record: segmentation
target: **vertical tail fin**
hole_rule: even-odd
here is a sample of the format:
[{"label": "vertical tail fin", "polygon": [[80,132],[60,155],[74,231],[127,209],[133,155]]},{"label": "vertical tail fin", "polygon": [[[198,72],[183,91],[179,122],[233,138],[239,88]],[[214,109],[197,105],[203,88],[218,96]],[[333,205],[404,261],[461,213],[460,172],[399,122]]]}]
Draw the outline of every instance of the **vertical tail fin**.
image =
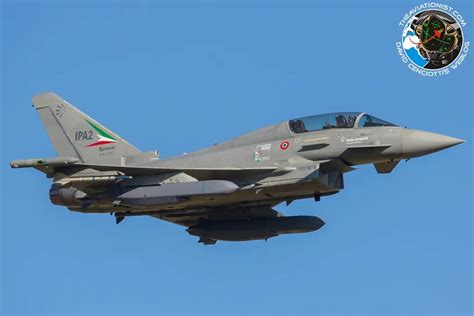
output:
[{"label": "vertical tail fin", "polygon": [[81,162],[87,163],[108,164],[121,164],[122,157],[139,153],[140,151],[116,134],[82,112],[54,93],[43,93],[33,97],[33,104],[38,112],[58,155],[64,157],[78,158]]}]

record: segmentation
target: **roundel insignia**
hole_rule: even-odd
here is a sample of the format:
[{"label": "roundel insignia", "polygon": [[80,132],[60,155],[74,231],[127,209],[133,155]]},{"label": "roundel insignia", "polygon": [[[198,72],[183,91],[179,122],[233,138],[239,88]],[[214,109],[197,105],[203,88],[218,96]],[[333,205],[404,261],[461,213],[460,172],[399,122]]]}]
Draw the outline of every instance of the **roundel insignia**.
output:
[{"label": "roundel insignia", "polygon": [[280,145],[280,149],[282,150],[284,150],[288,149],[289,145],[289,142],[287,141],[282,142]]}]

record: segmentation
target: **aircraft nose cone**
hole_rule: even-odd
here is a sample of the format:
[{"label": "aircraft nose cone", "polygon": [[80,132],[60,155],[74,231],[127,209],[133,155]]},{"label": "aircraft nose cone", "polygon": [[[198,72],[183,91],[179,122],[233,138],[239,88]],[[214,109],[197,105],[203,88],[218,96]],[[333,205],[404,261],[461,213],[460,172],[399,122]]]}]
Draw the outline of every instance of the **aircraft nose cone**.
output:
[{"label": "aircraft nose cone", "polygon": [[424,131],[405,129],[403,132],[403,152],[406,158],[421,156],[448,148],[464,142],[464,140],[439,134]]}]

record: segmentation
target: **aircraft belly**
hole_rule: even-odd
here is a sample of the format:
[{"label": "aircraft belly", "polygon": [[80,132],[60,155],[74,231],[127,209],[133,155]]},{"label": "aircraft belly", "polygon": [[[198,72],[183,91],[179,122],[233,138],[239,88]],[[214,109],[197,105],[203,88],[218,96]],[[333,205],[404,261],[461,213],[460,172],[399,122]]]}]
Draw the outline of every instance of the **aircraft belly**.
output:
[{"label": "aircraft belly", "polygon": [[302,179],[294,179],[293,183],[279,183],[259,189],[257,188],[238,190],[232,193],[224,195],[210,195],[194,196],[187,199],[179,199],[155,205],[133,205],[129,206],[121,205],[114,205],[112,201],[99,201],[90,205],[74,206],[69,207],[69,210],[87,213],[131,212],[149,212],[172,211],[177,211],[177,212],[205,207],[214,207],[234,205],[253,205],[276,204],[286,200],[292,200],[312,197],[316,194],[321,195],[327,195],[335,193],[342,189],[341,187],[335,187],[327,185],[324,181],[315,180],[309,181],[301,181]]},{"label": "aircraft belly", "polygon": [[[285,201],[332,194],[337,192],[343,188],[343,173],[339,168],[330,166],[326,164],[314,163],[313,164],[295,166],[283,172],[270,172],[255,178],[251,178],[244,182],[237,179],[219,180],[207,180],[199,181],[193,178],[178,178],[174,175],[162,181],[154,181],[150,182],[148,178],[142,179],[136,178],[124,181],[119,187],[116,195],[106,195],[102,198],[96,198],[75,189],[59,187],[50,191],[51,198],[54,204],[69,206],[72,211],[87,212],[131,212],[136,213],[197,209],[209,206],[213,207],[237,205],[254,205],[275,204]],[[186,181],[176,183],[164,182],[171,179]]]},{"label": "aircraft belly", "polygon": [[267,204],[273,202],[277,203],[289,199],[297,199],[311,197],[316,194],[323,195],[333,194],[339,191],[343,188],[342,174],[336,175],[325,173],[321,173],[320,177],[311,179],[307,178],[291,178],[283,180],[279,179],[276,181],[266,181],[264,186],[256,186],[249,188],[238,190],[226,195],[207,195],[191,197],[188,201],[172,205],[163,205],[160,209],[180,208],[185,209],[189,209],[207,206],[235,205],[252,204]]}]

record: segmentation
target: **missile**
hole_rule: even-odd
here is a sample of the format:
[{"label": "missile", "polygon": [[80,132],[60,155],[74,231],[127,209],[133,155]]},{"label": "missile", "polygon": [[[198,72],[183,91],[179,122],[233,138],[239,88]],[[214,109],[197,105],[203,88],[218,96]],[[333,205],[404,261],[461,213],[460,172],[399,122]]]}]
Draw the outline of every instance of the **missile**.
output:
[{"label": "missile", "polygon": [[241,241],[266,239],[278,236],[280,234],[286,234],[312,232],[319,229],[325,224],[323,220],[314,216],[290,216],[286,217],[263,218],[234,221],[209,221],[190,226],[186,231],[191,235],[197,236],[206,239],[210,239],[230,241]]},{"label": "missile", "polygon": [[230,181],[222,180],[207,180],[203,181],[176,183],[171,183],[155,186],[143,186],[134,188],[118,196],[117,199],[122,204],[136,206],[146,206],[179,202],[188,197],[204,195],[216,195],[229,194],[240,188],[237,185]]},{"label": "missile", "polygon": [[61,186],[65,186],[70,185],[76,183],[83,183],[90,182],[90,183],[94,182],[98,183],[100,182],[104,183],[113,182],[117,182],[115,183],[125,180],[129,180],[133,178],[132,176],[120,175],[112,175],[108,176],[98,176],[76,177],[70,177],[64,178],[53,183],[56,185]]}]

